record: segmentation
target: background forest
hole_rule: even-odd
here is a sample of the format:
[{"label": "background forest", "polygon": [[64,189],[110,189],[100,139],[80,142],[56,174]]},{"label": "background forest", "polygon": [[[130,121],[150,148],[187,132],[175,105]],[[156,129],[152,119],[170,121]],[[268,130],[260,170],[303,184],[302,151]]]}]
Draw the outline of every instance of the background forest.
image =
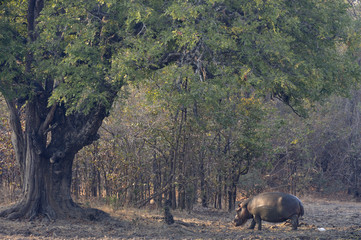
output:
[{"label": "background forest", "polygon": [[[197,120],[194,109],[177,109],[169,100],[173,96],[168,96],[167,100],[150,96],[149,86],[128,87],[126,99],[120,97],[115,106],[115,110],[104,122],[100,130],[101,137],[98,141],[82,150],[77,156],[74,164],[72,191],[76,199],[87,200],[95,198],[101,199],[115,208],[126,205],[135,206],[145,206],[153,198],[162,207],[162,199],[166,198],[172,188],[175,199],[174,206],[183,209],[191,209],[197,202],[205,206],[233,210],[232,199],[237,188],[244,196],[267,190],[284,191],[296,194],[349,194],[354,197],[359,197],[361,164],[360,155],[360,90],[353,90],[348,98],[331,97],[315,107],[310,113],[308,118],[302,118],[278,101],[258,102],[253,99],[242,99],[237,106],[232,106],[234,113],[230,116],[220,112],[216,112],[209,107],[202,108],[202,112],[214,116],[201,125]],[[20,176],[18,167],[14,159],[4,102],[1,100],[1,190],[4,194],[1,201],[13,201],[17,199],[20,189]],[[233,123],[226,127],[221,125],[213,118],[222,118],[222,122]],[[243,115],[246,108],[250,115]]]},{"label": "background forest", "polygon": [[[201,111],[209,116],[209,120],[201,126],[193,109],[178,109],[171,106],[166,102],[168,108],[162,107],[161,99],[149,106],[146,90],[131,89],[126,104],[117,104],[116,110],[104,123],[101,130],[102,140],[88,147],[78,155],[75,166],[73,190],[76,195],[99,196],[107,197],[111,204],[129,204],[141,207],[154,197],[160,202],[163,194],[168,192],[170,187],[175,188],[176,200],[173,207],[191,209],[196,202],[201,202],[205,206],[234,210],[233,200],[237,190],[246,196],[267,190],[289,192],[295,194],[317,194],[334,195],[339,193],[359,197],[361,165],[360,155],[360,91],[352,91],[349,98],[332,97],[312,109],[308,118],[300,117],[282,103],[276,101],[258,102],[254,98],[240,99],[237,106],[228,103],[234,112],[228,115],[224,112],[216,112],[210,107],[203,107]],[[174,108],[174,112],[164,110]],[[225,122],[230,124],[224,127]]]},{"label": "background forest", "polygon": [[[0,183],[2,195],[0,201],[16,201],[22,191],[22,181],[44,183],[49,195],[43,193],[41,184],[35,187],[38,192],[37,200],[58,199],[52,184],[62,189],[67,186],[68,176],[72,178],[71,192],[74,199],[89,201],[97,198],[116,208],[127,206],[141,207],[151,203],[161,208],[168,199],[173,208],[192,210],[195,204],[233,211],[240,197],[268,190],[289,192],[295,194],[347,194],[358,199],[361,191],[361,108],[360,71],[359,2],[355,1],[251,1],[80,1],[75,4],[69,1],[54,1],[48,4],[39,1],[30,1],[28,10],[18,1],[8,1],[1,10],[1,29],[9,33],[0,35],[1,52],[0,147]],[[11,130],[18,133],[18,143],[26,139],[14,153],[11,143]],[[46,204],[38,210],[51,218],[53,213]],[[34,192],[30,188],[25,191],[25,200],[34,203],[29,196]],[[35,211],[27,210],[15,215],[31,217]],[[12,124],[8,119],[9,112],[17,118],[19,124]],[[61,204],[50,202],[59,215],[62,211]],[[62,174],[64,181],[57,178],[65,170],[72,171],[72,175]],[[66,194],[60,194],[65,198],[58,201],[70,200]],[[99,140],[96,134],[101,122]]]}]

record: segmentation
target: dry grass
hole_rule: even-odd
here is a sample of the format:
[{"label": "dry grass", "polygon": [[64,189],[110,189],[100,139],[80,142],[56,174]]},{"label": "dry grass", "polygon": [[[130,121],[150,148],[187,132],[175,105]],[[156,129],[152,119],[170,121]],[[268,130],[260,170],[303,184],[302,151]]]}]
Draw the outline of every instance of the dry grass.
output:
[{"label": "dry grass", "polygon": [[[351,202],[330,201],[306,198],[302,199],[305,206],[305,216],[300,221],[301,225],[297,231],[292,231],[289,223],[273,224],[264,222],[262,231],[252,230],[247,229],[250,223],[242,227],[234,227],[232,223],[234,213],[200,207],[196,207],[192,212],[180,211],[172,211],[176,222],[172,225],[165,224],[163,220],[163,214],[161,210],[156,210],[129,208],[114,210],[108,206],[96,206],[112,215],[113,221],[96,222],[73,220],[59,220],[55,222],[49,222],[45,219],[28,222],[9,221],[0,218],[0,239],[69,239],[185,239],[361,239],[361,203]],[[317,230],[324,227],[325,231]]]}]

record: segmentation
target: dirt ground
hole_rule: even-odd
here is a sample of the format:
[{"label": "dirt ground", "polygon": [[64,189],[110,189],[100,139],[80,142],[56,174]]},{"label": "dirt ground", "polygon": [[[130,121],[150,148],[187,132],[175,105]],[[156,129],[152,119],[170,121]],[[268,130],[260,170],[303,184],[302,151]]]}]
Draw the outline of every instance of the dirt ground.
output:
[{"label": "dirt ground", "polygon": [[114,211],[105,208],[101,210],[107,211],[112,216],[113,220],[101,222],[67,220],[59,220],[55,222],[50,222],[45,220],[37,220],[32,222],[12,221],[0,218],[0,239],[23,240],[32,239],[36,240],[45,239],[303,239],[361,239],[361,203],[308,199],[302,199],[305,209],[305,214],[300,221],[300,228],[293,232],[289,223],[270,224],[264,221],[262,231],[248,229],[250,221],[241,227],[235,227],[232,223],[235,212],[230,213],[222,211],[198,207],[189,213],[185,211],[173,211],[175,222],[172,226],[164,223],[161,210],[126,209]]}]

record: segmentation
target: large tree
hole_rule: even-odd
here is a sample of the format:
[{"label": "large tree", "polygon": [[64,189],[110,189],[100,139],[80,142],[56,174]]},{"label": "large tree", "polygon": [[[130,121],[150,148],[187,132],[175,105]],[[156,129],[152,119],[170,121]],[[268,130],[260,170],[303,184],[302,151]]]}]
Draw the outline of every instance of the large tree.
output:
[{"label": "large tree", "polygon": [[136,1],[90,0],[75,1],[65,0],[28,0],[26,5],[20,0],[1,1],[0,14],[0,90],[7,102],[13,133],[13,143],[22,173],[23,185],[23,197],[16,205],[0,212],[0,216],[12,218],[32,218],[41,214],[53,219],[61,217],[81,217],[88,214],[72,201],[70,190],[72,166],[75,153],[98,138],[97,131],[107,115],[118,92],[126,81],[159,79],[169,84],[169,91],[179,91],[182,86],[192,80],[191,98],[196,96],[215,104],[223,100],[218,96],[228,95],[221,89],[238,88],[244,93],[281,99],[300,115],[309,103],[333,92],[340,92],[350,86],[358,75],[353,59],[355,40],[351,19],[347,13],[347,5],[341,0],[322,1],[318,0],[285,1],[245,0],[234,1],[220,0],[196,0],[180,1],[140,0]]},{"label": "large tree", "polygon": [[[1,13],[1,91],[6,100],[10,114],[10,124],[13,132],[12,139],[18,161],[22,174],[23,196],[20,202],[12,207],[1,212],[1,216],[12,218],[26,217],[31,219],[42,213],[50,219],[68,216],[79,217],[86,213],[73,202],[70,193],[72,165],[75,154],[82,148],[98,138],[97,132],[123,82],[110,74],[110,47],[112,39],[106,31],[106,21],[100,6],[97,2],[45,2],[41,0],[29,0],[26,8],[22,1],[8,1],[2,4]],[[90,218],[96,214],[90,213]]]}]

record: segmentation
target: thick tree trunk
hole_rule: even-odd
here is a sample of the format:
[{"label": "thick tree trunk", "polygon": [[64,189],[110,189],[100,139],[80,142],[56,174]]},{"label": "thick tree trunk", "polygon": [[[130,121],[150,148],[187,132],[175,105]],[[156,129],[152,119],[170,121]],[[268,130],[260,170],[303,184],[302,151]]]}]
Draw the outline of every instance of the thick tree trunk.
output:
[{"label": "thick tree trunk", "polygon": [[97,133],[102,121],[106,115],[104,107],[97,107],[89,114],[75,113],[66,117],[64,108],[60,106],[46,107],[46,101],[39,95],[27,103],[25,115],[26,122],[25,131],[22,133],[24,137],[24,145],[15,145],[17,152],[24,152],[24,162],[23,187],[23,198],[14,206],[4,210],[0,210],[0,217],[7,217],[11,219],[21,218],[32,219],[40,215],[48,217],[50,219],[74,217],[72,218],[87,218],[91,220],[104,217],[107,215],[98,210],[84,210],[74,203],[71,197],[72,166],[75,155],[80,149],[94,141],[97,137]]},{"label": "thick tree trunk", "polygon": [[[50,219],[54,219],[60,217],[68,212],[73,213],[76,205],[72,202],[70,195],[71,171],[69,174],[69,165],[71,165],[72,160],[72,156],[70,156],[60,164],[51,164],[49,160],[41,157],[34,151],[30,140],[27,147],[26,163],[24,183],[24,194],[22,200],[13,207],[1,213],[1,216],[6,216],[11,219],[22,218],[32,219],[40,214],[46,216]],[[68,211],[70,207],[73,211]]]},{"label": "thick tree trunk", "polygon": [[72,174],[72,165],[74,157],[74,154],[70,154],[64,157],[62,161],[52,164],[49,159],[40,157],[31,146],[31,142],[28,142],[28,148],[25,174],[24,193],[22,200],[12,207],[0,213],[0,216],[5,216],[10,219],[24,218],[29,219],[40,216],[45,216],[52,220],[59,218],[80,218],[92,220],[106,216],[106,214],[94,209],[90,210],[86,210],[81,208],[72,200],[70,191]]},{"label": "thick tree trunk", "polygon": [[[67,217],[96,219],[95,210],[85,211],[72,201],[71,194],[72,166],[75,154],[79,149],[92,141],[101,122],[105,115],[95,113],[87,117],[89,125],[85,124],[83,128],[77,129],[72,127],[71,121],[66,121],[65,113],[60,107],[56,108],[47,109],[39,97],[28,102],[26,112],[26,126],[23,134],[25,145],[14,145],[17,152],[24,152],[24,161],[23,188],[23,197],[17,204],[10,208],[0,211],[0,216],[5,216],[11,219],[21,218],[32,219],[40,215],[46,216],[50,219],[63,218]],[[48,137],[46,128],[47,122],[52,122],[58,127],[51,130],[51,142],[47,142]],[[39,109],[43,109],[48,110],[48,115],[40,113]],[[78,118],[73,117],[75,121],[86,118],[80,114]],[[104,216],[103,213],[98,216]]]}]

